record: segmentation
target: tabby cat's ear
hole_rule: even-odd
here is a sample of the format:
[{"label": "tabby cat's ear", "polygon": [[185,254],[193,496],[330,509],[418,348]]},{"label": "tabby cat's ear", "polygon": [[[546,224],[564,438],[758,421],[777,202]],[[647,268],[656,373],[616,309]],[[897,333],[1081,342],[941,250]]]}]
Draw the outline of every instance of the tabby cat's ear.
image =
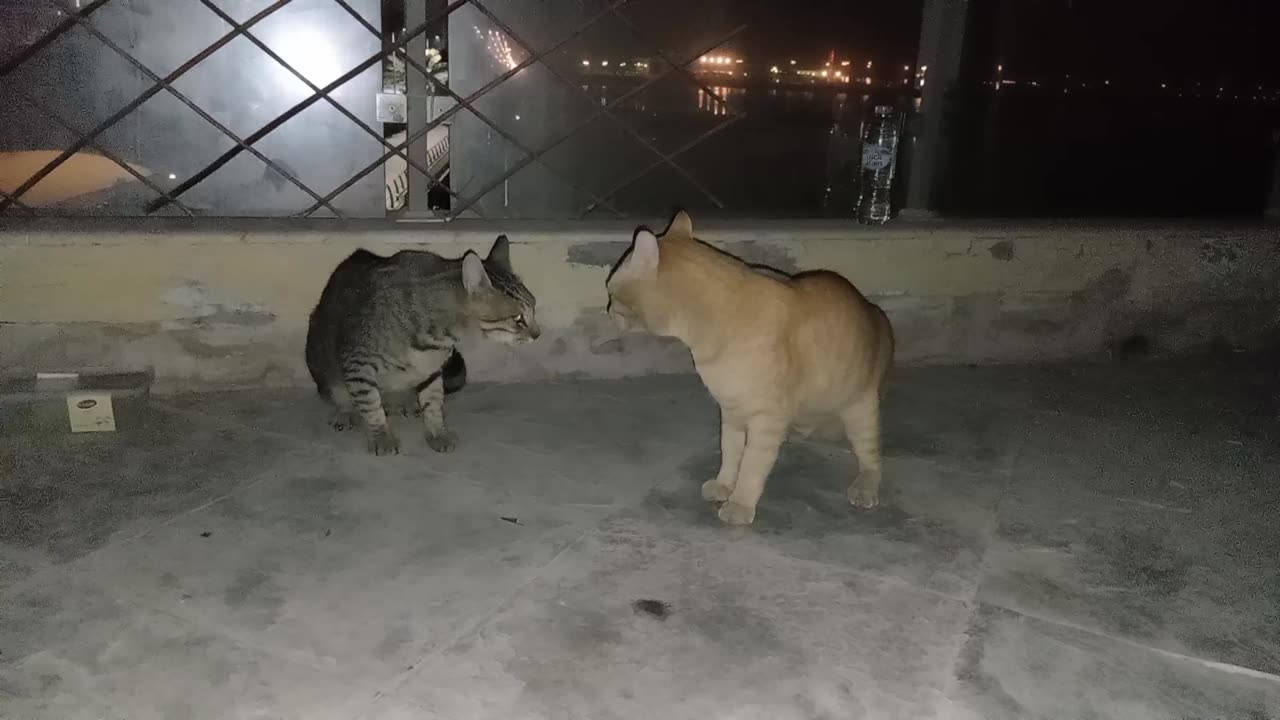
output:
[{"label": "tabby cat's ear", "polygon": [[512,269],[510,260],[509,243],[507,236],[504,234],[497,237],[487,256],[487,261],[495,264],[508,271]]},{"label": "tabby cat's ear", "polygon": [[462,260],[462,278],[464,287],[468,293],[474,293],[492,286],[490,279],[485,270],[481,259],[474,251],[468,250]]},{"label": "tabby cat's ear", "polygon": [[622,280],[627,281],[643,278],[651,275],[657,271],[659,263],[658,238],[648,230],[642,229],[636,233],[631,251],[618,270],[617,274]]},{"label": "tabby cat's ear", "polygon": [[686,211],[680,210],[674,216],[663,236],[673,234],[691,238],[693,237],[692,220]]}]

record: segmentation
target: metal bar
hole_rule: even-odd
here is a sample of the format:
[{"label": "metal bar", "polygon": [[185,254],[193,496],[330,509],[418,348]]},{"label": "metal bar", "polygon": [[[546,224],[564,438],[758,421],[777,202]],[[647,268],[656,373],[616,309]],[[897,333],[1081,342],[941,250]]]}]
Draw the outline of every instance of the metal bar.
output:
[{"label": "metal bar", "polygon": [[[694,176],[676,163],[670,160],[647,138],[628,123],[619,118],[607,109],[603,109],[603,114],[653,153],[665,159],[671,167],[714,203],[717,208],[723,209],[724,205],[715,194],[708,189]],[[527,52],[532,52],[531,47],[505,23],[485,7],[480,0],[471,0],[471,4]],[[586,97],[590,98],[589,92],[576,82],[570,80],[557,68],[552,63],[543,63],[548,71]],[[593,193],[587,193],[594,200],[598,200]]]},{"label": "metal bar", "polygon": [[[168,192],[132,167],[129,163],[121,159],[97,142],[89,142],[87,147],[114,162],[136,179],[161,196],[167,196]],[[64,120],[56,113],[43,104],[37,99],[20,90],[19,94],[22,100],[33,106],[46,116],[73,134],[79,131]],[[182,203],[174,201],[175,205],[187,216],[193,216],[193,211]]]},{"label": "metal bar", "polygon": [[[84,135],[15,190],[10,199],[0,200],[0,211],[4,210],[12,200],[16,200],[23,194],[94,139],[144,103],[175,79],[215,52],[243,32],[245,28],[259,21],[292,0],[279,0],[251,18],[249,23],[239,27],[190,59],[159,83],[154,85],[92,130],[88,135]],[[154,83],[158,78],[152,72],[100,32],[90,23],[76,15],[75,22],[80,24],[114,50],[151,77]],[[51,4],[61,7],[60,0],[49,0]]]},{"label": "metal bar", "polygon": [[[671,158],[681,154],[707,139],[739,121],[745,118],[745,115],[735,115],[729,117],[723,122],[709,129],[679,148],[670,153]],[[625,188],[664,163],[662,158],[649,166],[633,174],[605,193],[605,197],[612,197]],[[596,205],[592,204],[586,207],[579,217],[583,217],[595,209]]]},{"label": "metal bar", "polygon": [[[722,97],[711,88],[700,80],[688,67],[693,61],[679,66],[659,47],[653,47],[651,51],[668,65],[676,67],[697,85],[699,89],[723,105],[736,115],[745,112],[733,106],[727,99]],[[647,39],[635,24],[620,11],[615,9],[613,13],[632,33],[636,37],[642,40]]]},{"label": "metal bar", "polygon": [[[423,33],[406,42],[406,52],[397,54],[405,57],[406,127],[406,138],[410,128],[419,128],[429,122],[432,103],[426,96],[429,85],[428,74],[409,62],[410,57],[426,57],[427,33]],[[411,209],[426,210],[429,206],[429,186],[422,181],[431,181],[430,173],[410,171],[406,178],[408,182],[406,204]],[[425,20],[428,9],[428,0],[401,0],[404,10],[406,27]],[[430,139],[425,136],[410,144],[407,154],[429,157]],[[335,0],[359,21],[365,20],[343,0]],[[378,34],[377,29],[362,22],[371,33]]]},{"label": "metal bar", "polygon": [[[229,150],[214,160],[203,170],[178,187],[172,195],[176,197],[200,182],[236,157],[243,150],[255,152],[250,146],[318,101],[323,95],[336,89],[380,61],[393,51],[397,45],[384,43],[384,48],[328,84],[318,93],[314,93],[253,133],[245,139],[244,143]],[[468,0],[455,0],[446,7],[444,12],[415,28],[407,37],[411,37],[425,31],[429,24],[447,15]],[[333,193],[323,198],[305,188],[318,202],[301,214],[308,215],[320,207],[327,207],[338,216],[342,215],[328,203],[339,193]],[[148,213],[153,212],[164,205],[153,202],[147,209]],[[354,182],[339,187],[344,190]],[[397,153],[391,153],[384,158]]]},{"label": "metal bar", "polygon": [[[467,102],[473,101],[528,67],[539,61],[544,56],[556,51],[582,34],[609,11],[605,9],[574,28],[567,37],[541,53],[528,58],[506,72],[496,77],[466,97]],[[406,140],[396,146],[396,150],[403,149],[419,138],[423,137],[431,130],[443,123],[464,108],[460,105],[454,105],[424,127],[407,135]],[[332,199],[379,166],[396,152],[389,152],[369,165],[329,194],[325,199]],[[422,32],[433,19],[419,27],[401,43],[407,42],[407,38]],[[451,4],[446,15],[457,5],[463,4],[467,0],[462,0]],[[300,214],[308,215],[320,206],[316,205]],[[456,217],[460,210],[456,211],[451,208],[451,216]],[[526,158],[521,167],[532,159]]]},{"label": "metal bar", "polygon": [[30,215],[37,215],[36,211],[31,207],[12,198],[9,194],[2,190],[0,190],[0,200],[7,200],[14,206]]},{"label": "metal bar", "polygon": [[[423,188],[420,194],[416,191],[412,173],[410,176],[408,208],[415,208],[415,197],[420,209],[426,208],[426,190],[432,187],[441,187],[452,199],[462,200],[460,195],[434,178],[429,169],[416,163],[411,157],[414,149],[412,145],[403,153],[397,151],[394,154],[405,159],[407,164],[427,182],[427,188]],[[381,40],[382,36],[380,30],[367,21],[360,13],[344,0],[334,1],[355,19],[373,35]],[[405,56],[406,64],[406,92],[408,88],[408,66],[411,62],[407,53],[402,52],[398,43],[391,53]],[[396,149],[393,145],[378,133],[377,134],[384,148]],[[425,42],[424,33],[413,36],[414,40],[421,39]],[[436,20],[424,20],[420,23],[425,27]],[[415,7],[419,5],[411,0],[405,4]],[[428,76],[426,69],[420,69],[424,76]],[[410,119],[415,115],[411,108]],[[425,11],[425,2],[421,6]],[[411,40],[407,39],[402,42],[407,43]],[[406,137],[410,134],[406,130]],[[425,142],[422,149],[426,149]],[[446,12],[446,17],[451,10]],[[425,45],[423,51],[425,55]]]},{"label": "metal bar", "polygon": [[0,78],[5,76],[63,35],[79,23],[79,17],[86,17],[111,0],[96,0],[80,9],[66,20],[60,23],[48,33],[14,57],[0,65]]},{"label": "metal bar", "polygon": [[[527,155],[532,155],[552,174],[564,181],[568,186],[598,202],[603,201],[596,194],[582,187],[555,168],[540,160],[541,153],[535,153],[513,136],[474,107],[471,102],[458,96],[456,92],[438,80],[423,67],[406,54],[405,59],[407,71],[411,67],[422,74],[426,81],[444,92],[463,108],[469,111],[496,133]],[[378,32],[342,0],[334,0],[346,9],[372,33]],[[588,22],[588,26],[613,9],[630,0],[615,0],[612,4],[600,12]],[[557,48],[539,54],[525,43],[520,43],[527,53],[539,60]],[[606,201],[603,203],[621,217],[623,214]],[[485,10],[481,9],[482,13],[488,14]],[[472,2],[479,7],[479,3]]]},{"label": "metal bar", "polygon": [[[254,44],[266,54],[291,73],[315,93],[319,93],[326,101],[357,126],[376,139],[385,147],[390,148],[394,147],[381,133],[366,124],[349,110],[316,85],[264,43],[251,33],[245,33],[245,38]],[[225,21],[234,25],[235,21],[229,16],[212,0],[199,0],[207,7]],[[406,154],[396,153],[409,164],[430,179],[430,173]],[[444,186],[445,191],[456,196],[451,190]],[[439,185],[432,179],[432,184]]]},{"label": "metal bar", "polygon": [[[672,66],[650,80],[623,94],[599,108],[585,119],[559,136],[537,151],[537,155],[543,155],[561,144],[602,115],[605,110],[616,106],[654,85],[676,69]],[[470,200],[463,208],[468,207],[534,160],[534,156],[530,156],[512,166],[504,176],[498,178]],[[692,56],[694,60],[707,52],[727,42],[744,30],[746,26],[740,26],[711,45]]]}]

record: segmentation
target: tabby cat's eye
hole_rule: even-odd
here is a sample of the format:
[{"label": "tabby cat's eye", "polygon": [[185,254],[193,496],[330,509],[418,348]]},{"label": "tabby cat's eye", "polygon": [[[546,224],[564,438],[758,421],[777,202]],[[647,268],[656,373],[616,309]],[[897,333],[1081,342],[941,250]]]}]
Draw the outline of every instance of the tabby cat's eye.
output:
[{"label": "tabby cat's eye", "polygon": [[523,314],[521,313],[514,316],[514,322],[521,327],[525,326],[526,322]]}]

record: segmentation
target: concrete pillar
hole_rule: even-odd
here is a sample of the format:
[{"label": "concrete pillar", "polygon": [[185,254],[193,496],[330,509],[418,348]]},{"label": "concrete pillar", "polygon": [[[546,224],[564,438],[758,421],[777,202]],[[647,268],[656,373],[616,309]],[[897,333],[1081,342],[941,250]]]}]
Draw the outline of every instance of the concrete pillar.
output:
[{"label": "concrete pillar", "polygon": [[918,73],[923,71],[923,83],[920,109],[912,123],[913,129],[908,139],[911,160],[907,179],[908,185],[906,205],[899,215],[904,218],[930,217],[935,210],[934,191],[945,153],[943,140],[944,126],[943,104],[945,94],[955,84],[961,65],[970,0],[925,0],[922,13],[921,36],[917,64]]}]

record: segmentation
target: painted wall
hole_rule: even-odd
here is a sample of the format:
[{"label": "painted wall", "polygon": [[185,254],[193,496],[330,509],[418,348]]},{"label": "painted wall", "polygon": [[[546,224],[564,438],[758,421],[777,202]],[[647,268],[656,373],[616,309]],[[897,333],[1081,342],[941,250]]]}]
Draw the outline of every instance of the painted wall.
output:
[{"label": "painted wall", "polygon": [[[786,270],[826,267],[841,272],[886,309],[898,334],[900,363],[987,362],[1102,356],[1131,336],[1142,335],[1156,352],[1177,352],[1215,344],[1248,348],[1276,340],[1280,331],[1280,229],[1275,226],[1019,224],[898,224],[879,229],[816,222],[704,223],[698,235],[742,257]],[[302,352],[308,314],[332,268],[358,246],[385,254],[407,247],[427,247],[446,256],[487,248],[497,230],[463,222],[446,226],[346,227],[319,225],[303,228],[248,223],[228,229],[169,226],[11,224],[0,228],[0,372],[99,366],[126,368],[154,366],[159,388],[307,384]],[[543,339],[516,350],[484,344],[465,348],[472,380],[514,380],[580,375],[604,377],[691,370],[687,354],[679,344],[640,336],[619,337],[604,313],[606,272],[630,242],[630,224],[529,224],[509,229],[514,266],[537,297]]]}]

